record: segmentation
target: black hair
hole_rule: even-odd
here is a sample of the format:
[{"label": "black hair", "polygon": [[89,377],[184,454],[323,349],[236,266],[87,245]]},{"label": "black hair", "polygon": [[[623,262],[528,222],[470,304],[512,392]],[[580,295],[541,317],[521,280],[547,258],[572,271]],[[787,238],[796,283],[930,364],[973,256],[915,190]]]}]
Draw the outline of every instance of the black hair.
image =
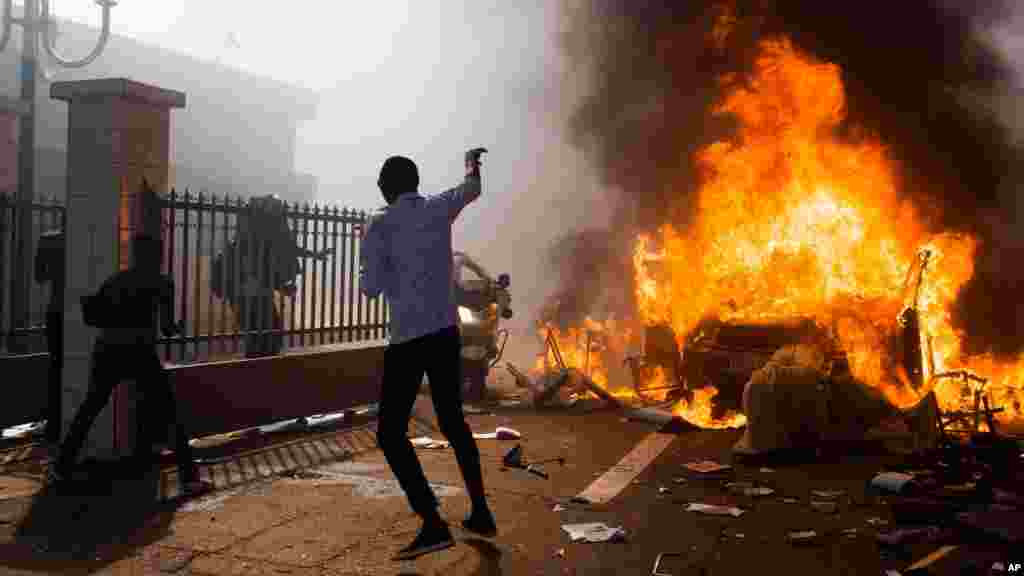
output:
[{"label": "black hair", "polygon": [[407,192],[414,192],[418,190],[419,178],[417,166],[410,158],[402,156],[392,156],[386,159],[381,169],[378,181],[378,185],[389,202],[398,196]]}]

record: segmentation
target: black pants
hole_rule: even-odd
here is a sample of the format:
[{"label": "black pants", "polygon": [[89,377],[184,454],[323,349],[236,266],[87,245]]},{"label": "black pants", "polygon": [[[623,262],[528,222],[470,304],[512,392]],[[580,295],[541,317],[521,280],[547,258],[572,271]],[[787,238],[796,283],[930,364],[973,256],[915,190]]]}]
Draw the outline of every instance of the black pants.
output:
[{"label": "black pants", "polygon": [[173,423],[175,427],[175,452],[180,482],[189,482],[197,480],[197,468],[193,462],[189,438],[177,415],[177,406],[167,373],[153,348],[141,346],[110,346],[97,343],[92,359],[90,386],[86,399],[78,410],[67,436],[62,445],[57,466],[61,472],[66,473],[74,466],[87,434],[95,419],[108,402],[115,386],[123,379],[134,379],[141,400],[137,416],[137,431],[135,457],[147,460],[151,455],[152,439],[158,434],[157,425],[165,430],[168,424]]},{"label": "black pants", "polygon": [[[237,309],[241,329],[247,332],[265,330],[283,330],[283,321],[272,296],[240,296]],[[284,344],[284,338],[282,334],[251,334],[245,337],[245,353],[247,357],[273,356],[280,354]]]},{"label": "black pants", "polygon": [[436,517],[438,502],[425,477],[420,462],[408,437],[408,427],[412,409],[425,372],[429,380],[433,403],[441,431],[452,445],[469,494],[475,507],[486,503],[478,448],[463,415],[461,384],[461,338],[457,327],[452,327],[408,342],[392,345],[386,349],[383,370],[383,383],[378,420],[378,442],[393,472],[408,498],[412,509],[423,518]]},{"label": "black pants", "polygon": [[46,422],[45,437],[48,442],[59,443],[62,424],[62,413],[61,409],[62,399],[63,336],[63,316],[61,312],[48,312],[46,318],[46,336],[49,359],[47,395],[47,406],[45,416]]}]

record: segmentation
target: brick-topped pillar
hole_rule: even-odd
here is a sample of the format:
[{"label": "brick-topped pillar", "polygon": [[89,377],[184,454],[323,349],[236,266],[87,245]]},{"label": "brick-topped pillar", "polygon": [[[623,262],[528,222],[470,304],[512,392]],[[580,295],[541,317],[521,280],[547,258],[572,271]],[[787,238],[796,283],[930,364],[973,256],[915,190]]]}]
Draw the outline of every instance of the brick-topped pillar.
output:
[{"label": "brick-topped pillar", "polygon": [[[150,226],[143,217],[139,200],[144,180],[157,192],[166,192],[169,175],[171,109],[185,107],[186,94],[118,78],[53,83],[50,91],[51,97],[68,103],[67,186],[66,236],[67,240],[63,377],[65,434],[88,389],[90,356],[97,331],[84,325],[79,298],[97,290],[104,280],[130,264],[129,238],[141,228]],[[135,423],[133,387],[119,386],[112,400],[97,419],[83,450],[83,457],[110,459],[129,454],[133,447]]]}]

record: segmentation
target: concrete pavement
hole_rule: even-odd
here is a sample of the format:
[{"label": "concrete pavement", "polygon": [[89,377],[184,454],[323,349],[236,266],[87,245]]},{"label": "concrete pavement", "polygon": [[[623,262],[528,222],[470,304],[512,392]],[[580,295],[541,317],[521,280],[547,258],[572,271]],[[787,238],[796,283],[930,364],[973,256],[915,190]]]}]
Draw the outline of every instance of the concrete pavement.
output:
[{"label": "concrete pavement", "polygon": [[[606,505],[581,505],[568,501],[610,470],[654,429],[646,423],[624,422],[618,412],[582,406],[569,410],[496,409],[494,414],[467,416],[475,432],[492,432],[496,426],[509,426],[524,435],[520,441],[479,440],[486,483],[501,533],[495,540],[475,539],[455,528],[469,507],[451,449],[417,450],[459,542],[456,547],[406,563],[391,562],[390,556],[414,537],[419,525],[368,432],[337,432],[337,445],[363,446],[344,457],[315,459],[316,447],[289,448],[296,466],[289,471],[251,452],[233,461],[203,467],[208,477],[222,478],[216,493],[180,506],[152,501],[155,491],[142,480],[126,481],[84,497],[52,495],[40,491],[31,474],[4,477],[0,490],[0,574],[93,574],[326,575],[337,576],[414,574],[475,575],[650,574],[656,555],[664,551],[684,554],[666,562],[667,574],[738,574],[775,568],[787,573],[878,574],[883,565],[869,518],[887,518],[886,506],[863,500],[864,483],[885,463],[877,454],[845,455],[844,460],[761,471],[759,466],[736,466],[729,479],[754,479],[777,492],[762,499],[730,495],[722,488],[723,479],[705,480],[686,473],[682,464],[705,457],[726,462],[736,431],[692,431],[682,433]],[[625,542],[591,544],[570,542],[560,525],[573,522],[603,522],[626,529]],[[527,461],[565,456],[566,466],[545,465],[549,480],[500,465],[503,453],[520,442]],[[845,489],[837,514],[825,514],[809,507],[810,490]],[[746,510],[741,517],[711,517],[684,510],[689,501],[737,505]],[[791,530],[815,530],[824,536],[817,544],[796,547],[785,540]],[[411,434],[441,436],[419,424]],[[420,413],[429,412],[429,400],[420,401]],[[905,567],[904,559],[892,559],[890,565]],[[991,555],[1008,554],[996,546]],[[907,551],[921,556],[931,550]]]}]

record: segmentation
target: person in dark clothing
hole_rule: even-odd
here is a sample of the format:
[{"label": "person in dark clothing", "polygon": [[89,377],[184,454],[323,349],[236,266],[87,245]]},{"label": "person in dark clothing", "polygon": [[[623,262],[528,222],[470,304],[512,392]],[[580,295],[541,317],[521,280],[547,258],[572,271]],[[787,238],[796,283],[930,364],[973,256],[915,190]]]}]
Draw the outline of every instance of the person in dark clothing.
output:
[{"label": "person in dark clothing", "polygon": [[[152,456],[153,433],[157,425],[175,424],[175,453],[182,493],[189,497],[209,491],[212,486],[198,479],[198,469],[193,460],[188,436],[177,414],[176,402],[167,373],[156,352],[157,322],[166,336],[181,332],[181,326],[173,321],[173,282],[159,271],[163,249],[160,240],[149,236],[138,236],[133,239],[133,266],[112,276],[100,288],[96,295],[83,299],[83,311],[87,323],[102,329],[93,352],[89,392],[77,413],[62,446],[56,464],[51,470],[51,481],[65,480],[72,470],[90,427],[109,399],[115,386],[123,378],[134,379],[143,401],[138,420],[135,457],[145,464]],[[163,412],[163,418],[157,418],[155,422],[147,422],[158,406]]]},{"label": "person in dark clothing", "polygon": [[461,342],[456,313],[451,227],[463,208],[481,195],[480,158],[483,148],[466,152],[464,183],[438,195],[425,197],[417,193],[419,179],[416,164],[401,155],[386,159],[377,182],[388,205],[366,228],[360,250],[361,264],[360,287],[369,298],[385,294],[391,311],[390,340],[383,365],[383,384],[378,421],[377,439],[413,510],[423,519],[423,527],[414,541],[395,556],[398,561],[454,546],[449,528],[438,512],[438,504],[407,435],[409,418],[425,372],[428,377],[433,403],[441,431],[452,444],[472,503],[472,513],[461,523],[465,529],[486,536],[494,536],[498,530],[486,499],[478,448],[465,420],[462,403]]},{"label": "person in dark clothing", "polygon": [[[238,233],[235,239],[214,261],[212,279],[215,294],[227,301],[236,312],[240,330],[247,333],[245,340],[245,355],[251,358],[278,355],[284,346],[284,336],[279,333],[273,334],[268,331],[282,331],[284,327],[281,312],[275,302],[275,293],[285,296],[293,295],[296,290],[296,279],[303,271],[303,261],[307,258],[325,260],[334,253],[331,249],[319,252],[299,247],[294,232],[290,229],[284,201],[272,195],[250,199],[249,210],[239,218]],[[235,265],[238,265],[239,287],[234,285]]]},{"label": "person in dark clothing", "polygon": [[49,359],[45,439],[48,444],[55,445],[60,441],[62,418],[61,404],[62,400],[63,334],[63,316],[65,276],[65,236],[63,230],[54,230],[41,235],[35,258],[35,281],[39,284],[50,283],[50,295],[46,315],[46,336]]}]

